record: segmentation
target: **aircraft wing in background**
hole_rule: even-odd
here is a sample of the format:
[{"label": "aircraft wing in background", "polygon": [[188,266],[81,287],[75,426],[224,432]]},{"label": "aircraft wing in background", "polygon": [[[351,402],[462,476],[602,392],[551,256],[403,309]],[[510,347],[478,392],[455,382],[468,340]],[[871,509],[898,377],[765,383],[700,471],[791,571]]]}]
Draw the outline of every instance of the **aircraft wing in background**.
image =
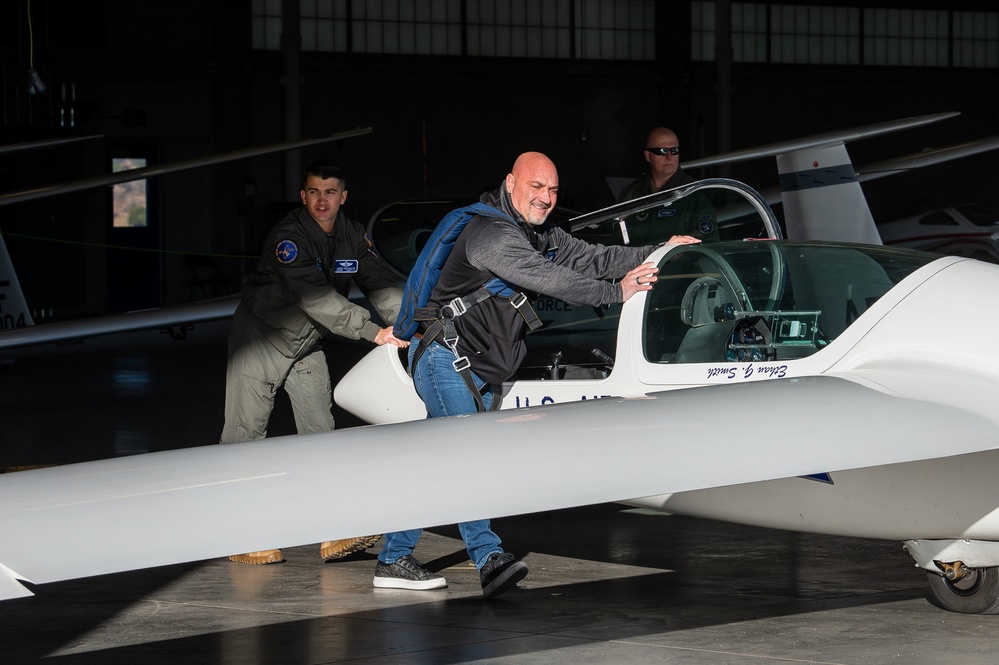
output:
[{"label": "aircraft wing in background", "polygon": [[[167,336],[147,337],[132,342],[144,346],[164,338],[185,340],[195,324],[210,324],[230,318],[239,302],[239,294],[192,303],[133,312],[104,315],[50,324],[34,325],[5,243],[0,234],[0,352],[6,356],[23,355],[29,352],[11,353],[29,347],[78,342],[89,338],[150,330],[167,332]],[[369,127],[360,127],[324,137],[285,142],[213,155],[208,157],[136,169],[0,195],[0,206],[177,172],[364,135],[374,131]],[[42,148],[71,141],[100,137],[87,137],[5,146],[1,150],[12,151]],[[215,326],[209,334],[213,341],[224,340],[229,327]],[[356,301],[362,297],[357,291],[349,296]]]},{"label": "aircraft wing in background", "polygon": [[181,305],[85,318],[80,319],[13,329],[0,333],[0,357],[5,352],[34,346],[73,342],[88,338],[150,330],[171,330],[175,339],[186,334],[187,329],[195,325],[230,319],[239,303],[239,293],[231,296]]},{"label": "aircraft wing in background", "polygon": [[0,154],[27,151],[55,147],[78,142],[103,138],[105,136],[101,134],[89,135],[32,141],[13,144],[0,145]]},{"label": "aircraft wing in background", "polygon": [[74,181],[36,187],[28,190],[0,194],[0,206],[29,201],[57,195],[154,177],[165,174],[268,154],[307,147],[333,141],[364,135],[373,132],[372,127],[361,127],[356,129],[337,133],[324,137],[284,142],[213,155],[206,157],[134,169],[81,179]]},{"label": "aircraft wing in background", "polygon": [[[786,140],[681,163],[687,170],[770,157],[776,157],[780,188],[761,188],[759,192],[770,205],[783,204],[787,238],[808,239],[881,244],[881,238],[865,197],[859,183],[997,149],[999,145],[999,137],[990,137],[953,146],[923,151],[858,168],[854,166],[846,148],[846,143],[919,127],[958,116],[959,112],[947,112],[906,118]],[[607,178],[608,184],[615,195],[629,182],[630,178]]]},{"label": "aircraft wing in background", "polygon": [[[31,316],[2,235],[0,235],[0,357],[24,356],[28,347],[40,347],[36,352],[51,353],[55,344],[78,344],[85,339],[151,330],[158,336],[182,341],[195,326],[230,319],[239,302],[239,294],[176,306],[82,318],[68,321],[35,325]],[[228,328],[227,324],[214,338],[223,340]],[[146,335],[140,343],[148,344],[156,338]],[[121,338],[116,338],[115,348],[121,348]],[[160,336],[160,330],[168,334]]]},{"label": "aircraft wing in background", "polygon": [[879,123],[858,128],[826,132],[803,138],[789,140],[684,163],[683,168],[691,169],[770,156],[776,156],[787,237],[791,239],[811,239],[880,244],[881,240],[851,159],[846,149],[846,142],[918,127],[959,115],[955,111]]},{"label": "aircraft wing in background", "polygon": [[871,124],[856,128],[828,131],[804,137],[790,139],[686,162],[681,165],[685,169],[693,169],[766,157],[774,157],[802,150],[838,145],[848,142],[914,128],[958,116],[960,112],[945,112]]}]

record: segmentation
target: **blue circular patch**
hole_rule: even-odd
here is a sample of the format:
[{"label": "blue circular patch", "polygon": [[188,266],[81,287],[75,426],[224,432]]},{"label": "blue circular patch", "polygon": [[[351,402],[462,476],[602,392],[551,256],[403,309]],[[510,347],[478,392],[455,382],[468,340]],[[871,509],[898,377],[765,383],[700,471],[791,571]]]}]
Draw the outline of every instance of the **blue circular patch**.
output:
[{"label": "blue circular patch", "polygon": [[290,240],[282,240],[278,242],[275,251],[275,256],[280,263],[285,265],[293,263],[298,256],[299,250],[296,244]]},{"label": "blue circular patch", "polygon": [[715,226],[713,222],[709,220],[702,220],[698,225],[698,229],[700,233],[705,235],[709,235],[714,232]]}]

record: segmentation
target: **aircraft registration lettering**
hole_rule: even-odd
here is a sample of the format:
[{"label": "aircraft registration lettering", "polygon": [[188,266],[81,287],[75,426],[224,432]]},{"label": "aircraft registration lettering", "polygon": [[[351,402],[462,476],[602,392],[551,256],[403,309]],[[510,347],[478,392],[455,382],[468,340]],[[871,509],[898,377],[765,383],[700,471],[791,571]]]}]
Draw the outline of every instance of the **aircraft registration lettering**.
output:
[{"label": "aircraft registration lettering", "polygon": [[[527,407],[531,406],[530,396],[514,395],[515,404],[515,408]],[[585,401],[589,399],[600,399],[610,397],[610,395],[596,395],[590,396],[582,395],[576,400],[565,400],[568,401]],[[557,402],[551,395],[546,395],[541,398],[540,405],[553,404]]]},{"label": "aircraft registration lettering", "polygon": [[[18,295],[13,287],[10,279],[2,279],[0,282],[0,330],[9,330],[26,327],[27,323],[24,312],[4,313],[4,303],[7,299],[7,295],[8,289],[13,295]],[[0,250],[4,247],[0,237]],[[16,299],[13,302],[15,310],[17,308]]]},{"label": "aircraft registration lettering", "polygon": [[536,311],[564,311],[569,312],[573,311],[572,306],[564,301],[552,298],[540,298],[534,302],[534,307]]},{"label": "aircraft registration lettering", "polygon": [[728,367],[714,367],[707,370],[707,379],[718,378],[729,380],[738,379],[749,379],[755,375],[763,375],[769,378],[784,378],[787,374],[787,364],[771,365],[759,365],[755,366],[751,364],[740,370],[738,366]]},{"label": "aircraft registration lettering", "polygon": [[22,312],[16,319],[13,314],[5,314],[0,317],[0,330],[5,330],[25,327],[26,323]]}]

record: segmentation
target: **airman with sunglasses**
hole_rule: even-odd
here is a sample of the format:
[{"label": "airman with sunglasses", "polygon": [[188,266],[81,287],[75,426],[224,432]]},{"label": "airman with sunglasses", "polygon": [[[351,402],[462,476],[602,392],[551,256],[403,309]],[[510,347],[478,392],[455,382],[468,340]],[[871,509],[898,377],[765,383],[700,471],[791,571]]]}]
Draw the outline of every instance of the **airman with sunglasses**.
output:
[{"label": "airman with sunglasses", "polygon": [[[693,178],[680,168],[680,150],[678,137],[672,130],[665,127],[656,127],[651,130],[647,137],[643,154],[648,166],[648,171],[625,187],[618,198],[619,202],[628,201],[693,182]],[[707,242],[719,240],[714,208],[706,198],[695,194],[691,198],[678,202],[675,206],[661,210],[658,215],[667,214],[672,217],[665,226],[657,224],[650,227],[649,213],[639,213],[627,221],[632,244],[645,244],[661,242],[655,238],[665,233],[666,237],[675,234],[691,235]]]}]

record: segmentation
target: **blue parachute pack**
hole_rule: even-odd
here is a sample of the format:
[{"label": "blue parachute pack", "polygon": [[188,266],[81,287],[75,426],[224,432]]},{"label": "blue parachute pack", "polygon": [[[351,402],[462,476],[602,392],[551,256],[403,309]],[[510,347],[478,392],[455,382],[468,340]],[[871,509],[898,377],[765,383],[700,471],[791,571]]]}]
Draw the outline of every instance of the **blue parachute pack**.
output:
[{"label": "blue parachute pack", "polygon": [[[500,278],[495,276],[473,292],[437,307],[427,307],[430,296],[459,235],[475,216],[502,219],[516,225],[516,221],[500,210],[480,202],[452,211],[440,221],[418,257],[415,265],[405,285],[401,309],[394,326],[394,335],[400,339],[411,340],[423,322],[427,326],[412,357],[414,366],[428,345],[436,340],[451,350],[455,357],[453,367],[462,378],[474,398],[478,411],[484,411],[484,400],[472,377],[470,361],[458,351],[459,336],[454,321],[471,307],[493,296],[506,298],[518,311],[532,330],[542,326],[525,295]],[[498,409],[500,400],[494,396],[492,407]]]},{"label": "blue parachute pack", "polygon": [[[420,253],[405,285],[401,309],[394,326],[394,335],[399,339],[410,340],[419,328],[419,310],[425,308],[443,267],[458,237],[469,221],[477,216],[504,219],[515,225],[515,220],[501,211],[480,201],[450,212],[440,221]],[[482,287],[490,294],[509,298],[517,293],[511,286],[498,277],[494,277]]]}]

